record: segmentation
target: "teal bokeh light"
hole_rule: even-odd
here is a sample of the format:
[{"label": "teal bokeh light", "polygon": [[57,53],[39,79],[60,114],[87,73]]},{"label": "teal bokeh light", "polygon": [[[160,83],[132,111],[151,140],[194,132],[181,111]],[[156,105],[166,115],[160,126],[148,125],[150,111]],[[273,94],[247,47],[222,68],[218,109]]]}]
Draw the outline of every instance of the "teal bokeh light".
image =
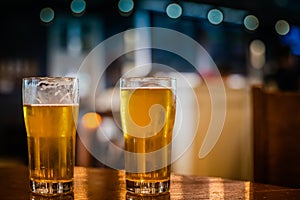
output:
[{"label": "teal bokeh light", "polygon": [[244,20],[244,24],[245,28],[251,31],[255,30],[257,29],[259,25],[259,21],[257,17],[253,15],[250,15],[246,16]]},{"label": "teal bokeh light", "polygon": [[208,12],[208,17],[207,15],[208,21],[212,24],[217,25],[221,23],[223,20],[223,13],[218,9],[213,9]]},{"label": "teal bokeh light", "polygon": [[45,23],[49,23],[54,19],[55,13],[54,15],[54,10],[52,8],[46,7],[47,8],[43,8],[40,12],[40,20]]},{"label": "teal bokeh light", "polygon": [[85,11],[86,7],[86,2],[83,0],[74,0],[71,2],[71,6],[70,6],[73,13],[78,14],[83,13]]},{"label": "teal bokeh light", "polygon": [[179,18],[182,14],[182,9],[180,5],[176,3],[172,3],[168,5],[166,9],[166,12],[169,17],[174,19]]},{"label": "teal bokeh light", "polygon": [[134,7],[134,3],[133,0],[120,0],[118,4],[118,7],[121,12],[126,13],[130,12],[132,11]]},{"label": "teal bokeh light", "polygon": [[285,35],[289,33],[290,29],[290,26],[288,22],[284,20],[278,20],[275,25],[275,29],[277,33],[277,34],[281,35]]}]

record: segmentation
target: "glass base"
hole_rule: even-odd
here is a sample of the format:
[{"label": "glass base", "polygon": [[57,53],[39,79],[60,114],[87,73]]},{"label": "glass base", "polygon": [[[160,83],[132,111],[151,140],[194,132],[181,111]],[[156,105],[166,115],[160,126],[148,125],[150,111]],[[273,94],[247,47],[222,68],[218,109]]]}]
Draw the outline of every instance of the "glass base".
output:
[{"label": "glass base", "polygon": [[50,195],[52,196],[47,195],[35,194],[31,192],[30,195],[30,196],[29,200],[74,200],[74,194],[73,192],[71,193],[60,195]]},{"label": "glass base", "polygon": [[161,193],[154,195],[150,195],[136,194],[129,192],[126,193],[126,198],[124,199],[129,200],[170,200],[170,194],[169,192],[165,193]]},{"label": "glass base", "polygon": [[126,187],[127,191],[128,191],[135,194],[151,195],[155,195],[169,192],[170,186],[170,180],[168,180],[161,182],[146,182],[136,181],[126,180]]},{"label": "glass base", "polygon": [[60,195],[69,194],[73,192],[73,181],[71,181],[65,182],[67,181],[61,182],[56,181],[51,182],[47,182],[34,180],[30,180],[30,188],[32,193],[41,195],[50,196]]}]

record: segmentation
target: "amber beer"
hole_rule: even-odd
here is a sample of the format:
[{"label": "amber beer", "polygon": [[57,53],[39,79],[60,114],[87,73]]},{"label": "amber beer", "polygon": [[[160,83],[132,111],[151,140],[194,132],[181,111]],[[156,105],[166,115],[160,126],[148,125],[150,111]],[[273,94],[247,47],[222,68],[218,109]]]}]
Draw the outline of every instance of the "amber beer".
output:
[{"label": "amber beer", "polygon": [[58,77],[54,78],[44,77],[23,78],[23,108],[24,120],[27,132],[29,173],[30,185],[31,192],[36,194],[49,196],[70,193],[73,191],[73,184],[75,157],[75,147],[77,120],[79,107],[78,80],[74,78],[70,78]]},{"label": "amber beer", "polygon": [[[170,183],[171,159],[171,145],[176,106],[175,101],[174,87],[170,82],[175,79],[162,78],[157,82],[156,78],[140,78],[132,79],[128,80],[141,82],[140,86],[129,87],[125,85],[121,86],[121,118],[124,135],[125,149],[126,186],[128,191],[135,193],[150,194],[154,194],[168,191]],[[160,85],[160,82],[166,82],[166,85]],[[147,82],[151,82],[150,86]]]},{"label": "amber beer", "polygon": [[43,182],[48,182],[52,184],[59,182],[72,187],[73,177],[73,171],[75,159],[75,146],[76,120],[78,116],[78,105],[44,104],[38,104],[26,105],[23,106],[24,112],[24,118],[26,127],[28,143],[28,151],[30,159],[29,160],[29,171],[31,184],[35,184]]}]

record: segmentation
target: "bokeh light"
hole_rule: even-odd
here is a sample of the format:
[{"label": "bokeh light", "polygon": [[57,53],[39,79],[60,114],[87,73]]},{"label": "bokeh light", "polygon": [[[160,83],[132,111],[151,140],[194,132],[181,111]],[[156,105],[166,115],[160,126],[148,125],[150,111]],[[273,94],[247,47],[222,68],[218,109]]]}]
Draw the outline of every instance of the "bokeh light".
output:
[{"label": "bokeh light", "polygon": [[120,11],[124,13],[128,13],[132,11],[134,7],[134,3],[133,0],[120,0],[118,4],[118,7]]},{"label": "bokeh light", "polygon": [[208,13],[207,19],[208,17],[209,22],[215,25],[216,25],[220,24],[223,20],[224,16],[223,18],[223,13],[218,9],[211,9]]},{"label": "bokeh light", "polygon": [[251,31],[255,30],[257,29],[259,25],[259,21],[257,17],[253,15],[249,15],[245,17],[244,20],[244,24],[245,28]]},{"label": "bokeh light", "polygon": [[40,20],[45,23],[49,23],[54,19],[55,13],[54,15],[54,10],[52,8],[48,7],[44,8],[43,8],[40,13]]},{"label": "bokeh light", "polygon": [[227,77],[226,82],[227,86],[232,89],[240,89],[245,88],[247,84],[246,85],[246,81],[245,77],[239,74],[232,74]]},{"label": "bokeh light", "polygon": [[86,113],[82,116],[81,121],[82,124],[85,128],[90,129],[96,129],[100,126],[102,119],[100,115],[98,113],[94,112],[89,112],[87,113]]},{"label": "bokeh light", "polygon": [[180,5],[176,3],[172,3],[168,5],[166,9],[166,12],[169,17],[173,19],[179,18],[182,14],[182,9]]},{"label": "bokeh light", "polygon": [[278,34],[281,35],[286,35],[290,30],[290,26],[288,22],[284,20],[278,20],[275,25],[275,29]]},{"label": "bokeh light", "polygon": [[261,69],[265,64],[266,58],[266,47],[263,41],[256,39],[258,40],[253,40],[250,44],[249,48],[250,50],[250,61],[252,66],[257,69]]},{"label": "bokeh light", "polygon": [[78,14],[80,14],[84,12],[86,8],[86,2],[83,0],[73,0],[71,3],[70,7],[73,13]]},{"label": "bokeh light", "polygon": [[260,40],[253,40],[250,45],[250,49],[252,53],[257,54],[261,54],[265,53],[265,44]]}]

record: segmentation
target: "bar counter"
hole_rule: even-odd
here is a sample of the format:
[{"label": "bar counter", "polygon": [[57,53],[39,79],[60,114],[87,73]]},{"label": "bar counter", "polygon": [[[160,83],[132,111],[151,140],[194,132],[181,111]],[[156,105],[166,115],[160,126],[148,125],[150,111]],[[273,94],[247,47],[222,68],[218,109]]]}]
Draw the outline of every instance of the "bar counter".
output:
[{"label": "bar counter", "polygon": [[107,199],[120,200],[126,199],[130,200],[139,199],[165,199],[178,200],[185,199],[189,200],[198,199],[269,199],[300,199],[300,189],[295,189],[257,183],[246,181],[231,180],[220,178],[180,175],[172,174],[171,179],[171,188],[170,193],[160,196],[150,198],[134,196],[126,192],[125,185],[125,171],[100,168],[75,167],[75,186],[74,193],[70,195],[52,198],[46,198],[30,194],[28,185],[29,183],[27,167],[25,166],[18,166],[14,167],[0,167],[0,200],[13,200],[24,199],[29,200],[63,199],[69,200],[73,199],[78,200],[103,200]]}]

